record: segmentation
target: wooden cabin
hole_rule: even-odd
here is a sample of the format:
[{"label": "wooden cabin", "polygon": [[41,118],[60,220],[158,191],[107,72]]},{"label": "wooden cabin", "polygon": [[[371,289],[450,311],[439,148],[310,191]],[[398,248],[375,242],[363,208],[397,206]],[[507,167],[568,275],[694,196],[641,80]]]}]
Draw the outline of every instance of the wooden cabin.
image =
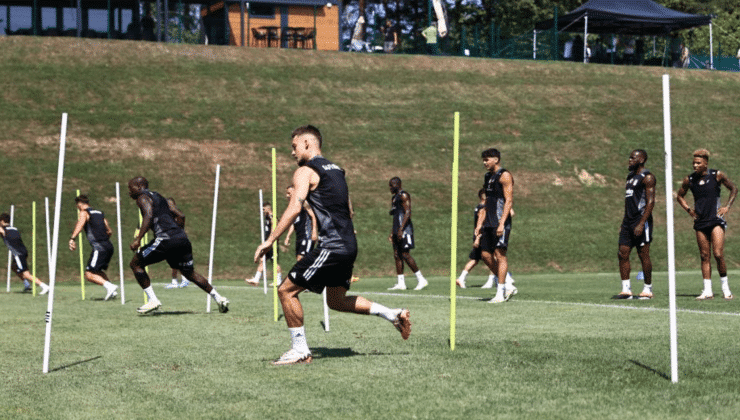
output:
[{"label": "wooden cabin", "polygon": [[327,0],[272,0],[265,2],[226,0],[228,14],[224,14],[224,1],[205,6],[201,12],[207,35],[211,38],[210,43],[267,48],[297,48],[327,50],[339,50],[339,26],[340,6]]}]

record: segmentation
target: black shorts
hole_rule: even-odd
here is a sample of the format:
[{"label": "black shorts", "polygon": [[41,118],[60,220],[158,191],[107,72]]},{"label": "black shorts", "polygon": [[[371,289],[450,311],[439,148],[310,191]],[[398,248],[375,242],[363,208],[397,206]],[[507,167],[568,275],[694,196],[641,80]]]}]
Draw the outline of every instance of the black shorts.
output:
[{"label": "black shorts", "polygon": [[694,230],[698,231],[702,231],[707,237],[711,237],[711,233],[716,226],[720,226],[725,231],[727,227],[727,224],[725,220],[719,217],[715,217],[709,220],[699,220],[695,221],[693,226]]},{"label": "black shorts", "polygon": [[482,254],[482,251],[480,247],[474,247],[471,251],[469,255],[469,259],[471,260],[480,261],[482,257],[481,252]]},{"label": "black shorts", "polygon": [[634,229],[636,225],[629,226],[622,223],[619,235],[619,245],[622,245],[632,247],[642,247],[652,242],[653,236],[653,227],[651,221],[646,221],[642,235],[638,236],[634,236]]},{"label": "black shorts", "polygon": [[343,287],[349,291],[353,268],[356,257],[356,254],[339,254],[333,251],[319,248],[315,248],[293,266],[288,275],[293,283],[310,291],[316,293],[322,293],[325,287]]},{"label": "black shorts", "polygon": [[193,270],[194,266],[191,243],[185,235],[184,236],[169,239],[156,238],[139,251],[138,254],[144,266],[152,265],[161,261],[166,260],[171,268],[180,270],[187,269]]},{"label": "black shorts", "polygon": [[399,251],[403,252],[408,251],[415,248],[415,246],[413,233],[408,233],[403,235],[403,237],[400,241],[395,234],[392,237],[392,242],[394,251]]},{"label": "black shorts", "polygon": [[30,271],[27,263],[27,259],[28,255],[26,254],[20,255],[12,254],[12,263],[11,267],[16,273],[21,274],[26,271]]},{"label": "black shorts", "polygon": [[114,252],[112,244],[109,243],[105,244],[99,244],[94,246],[87,263],[85,270],[92,272],[101,272],[107,269]]},{"label": "black shorts", "polygon": [[310,239],[302,239],[304,240],[297,241],[295,251],[297,256],[301,256],[305,257],[314,247],[314,242]]},{"label": "black shorts", "polygon": [[496,235],[496,228],[488,228],[488,227],[481,229],[480,249],[483,251],[492,252],[496,249],[508,249],[508,243],[511,230],[511,223],[505,224],[504,233],[500,237]]}]

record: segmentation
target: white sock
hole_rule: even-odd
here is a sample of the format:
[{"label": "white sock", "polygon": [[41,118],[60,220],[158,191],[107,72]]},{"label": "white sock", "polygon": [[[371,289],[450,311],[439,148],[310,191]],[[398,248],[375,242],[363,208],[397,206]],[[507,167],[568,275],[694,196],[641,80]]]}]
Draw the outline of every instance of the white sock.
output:
[{"label": "white sock", "polygon": [[282,283],[282,276],[280,272],[278,273],[277,274],[277,283],[280,284]]},{"label": "white sock", "polygon": [[370,308],[370,314],[382,317],[388,321],[393,322],[401,311],[397,309],[393,310],[388,308],[380,304],[373,302]]},{"label": "white sock", "polygon": [[496,296],[503,296],[505,289],[505,284],[497,283],[497,291]]},{"label": "white sock", "polygon": [[145,287],[144,291],[147,296],[148,300],[158,300],[155,294],[152,286],[150,286],[146,288]]},{"label": "white sock", "polygon": [[212,296],[215,301],[217,301],[221,299],[222,297],[216,290],[214,287],[209,294]]},{"label": "white sock", "polygon": [[488,278],[488,282],[497,282],[497,277],[495,275],[491,274],[490,274]]},{"label": "white sock", "polygon": [[186,282],[188,281],[186,277],[183,275],[181,275],[181,280],[182,282]]},{"label": "white sock", "polygon": [[258,273],[257,271],[253,278],[256,282],[257,281],[261,278],[261,275],[262,273],[258,271]]},{"label": "white sock", "polygon": [[425,281],[425,279],[420,270],[414,273],[419,281]]},{"label": "white sock", "polygon": [[505,281],[507,285],[513,285],[514,281],[513,277],[511,276],[510,272],[507,272],[506,278]]},{"label": "white sock", "polygon": [[631,283],[630,279],[625,279],[627,280],[622,280],[622,291],[625,292],[631,292]]},{"label": "white sock", "polygon": [[289,328],[290,334],[291,334],[292,348],[298,352],[303,354],[310,353],[307,343],[304,326],[294,328]]},{"label": "white sock", "polygon": [[403,274],[399,274],[397,277],[397,284],[405,286],[405,277]]},{"label": "white sock", "polygon": [[106,281],[103,283],[103,287],[107,290],[110,290],[112,288],[116,288],[116,286],[111,283],[112,282]]},{"label": "white sock", "polygon": [[652,292],[652,284],[644,284],[643,290],[646,291]]},{"label": "white sock", "polygon": [[179,281],[175,278],[172,278],[171,281],[173,284],[177,284],[178,282]]},{"label": "white sock", "polygon": [[712,280],[710,279],[704,279],[704,292],[708,294],[712,294]]},{"label": "white sock", "polygon": [[41,286],[42,290],[44,290],[50,287],[46,284],[42,282],[40,284],[40,288]]},{"label": "white sock", "polygon": [[469,272],[467,270],[463,270],[461,273],[460,277],[459,275],[459,280],[463,282],[465,281],[466,277]]},{"label": "white sock", "polygon": [[729,291],[728,277],[726,276],[720,278],[721,282],[721,285],[723,292],[726,291],[730,292]]}]

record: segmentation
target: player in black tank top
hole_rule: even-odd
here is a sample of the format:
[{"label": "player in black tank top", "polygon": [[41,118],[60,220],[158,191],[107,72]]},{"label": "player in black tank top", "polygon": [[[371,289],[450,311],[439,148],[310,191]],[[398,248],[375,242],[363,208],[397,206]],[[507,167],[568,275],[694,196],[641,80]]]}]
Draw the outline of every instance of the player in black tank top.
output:
[{"label": "player in black tank top", "polygon": [[[162,195],[148,189],[148,181],[143,177],[135,177],[128,182],[129,196],[135,200],[141,212],[142,220],[141,226],[134,241],[130,244],[130,249],[136,252],[130,264],[137,281],[144,291],[148,300],[144,305],[137,309],[139,313],[144,314],[160,309],[161,304],[151,285],[151,281],[145,269],[149,265],[166,260],[171,268],[177,268],[185,278],[194,283],[212,297],[218,306],[220,312],[224,313],[228,311],[229,301],[215,290],[204,277],[195,271],[192,253],[192,246],[183,228],[175,221],[179,218],[184,218],[184,214],[175,206],[170,204]],[[148,244],[140,249],[141,241],[146,232],[151,229],[155,234],[155,238]]]},{"label": "player in black tank top", "polygon": [[[725,231],[726,227],[725,216],[733,204],[738,192],[737,187],[723,172],[708,168],[709,151],[702,149],[694,151],[692,165],[695,172],[684,178],[681,188],[677,191],[677,200],[680,206],[692,217],[701,260],[701,269],[704,281],[704,288],[702,292],[696,299],[704,300],[713,298],[711,275],[711,254],[713,254],[717,263],[717,269],[721,279],[723,295],[725,299],[730,300],[733,296],[729,289],[726,264],[724,258]],[[730,191],[730,195],[726,205],[722,208],[720,196],[721,186],[725,186]],[[685,198],[690,189],[694,197],[694,208],[690,207]]]},{"label": "player in black tank top", "polygon": [[116,296],[118,287],[110,282],[105,272],[113,255],[113,246],[109,239],[113,233],[102,211],[91,208],[89,204],[89,199],[87,195],[81,195],[75,198],[75,203],[79,213],[77,222],[70,238],[68,246],[72,252],[76,249],[75,238],[84,230],[92,249],[84,274],[85,279],[90,282],[104,287],[106,291],[104,300],[108,300]]},{"label": "player in black tank top", "polygon": [[389,188],[392,195],[391,208],[389,213],[392,217],[392,228],[389,239],[392,244],[397,277],[397,283],[387,290],[406,290],[404,271],[404,263],[406,263],[415,275],[417,279],[417,285],[414,290],[422,290],[429,284],[419,269],[414,259],[410,254],[410,250],[415,247],[413,225],[411,218],[411,201],[410,194],[402,189],[402,180],[398,177],[393,177],[389,182]]},{"label": "player in black tank top", "polygon": [[652,286],[652,265],[649,251],[653,233],[653,224],[652,213],[655,203],[655,192],[656,180],[654,175],[644,167],[648,158],[647,151],[640,149],[631,151],[628,162],[629,173],[626,179],[625,190],[625,209],[618,240],[618,261],[620,274],[622,282],[622,291],[614,297],[622,299],[632,297],[630,274],[630,255],[632,248],[636,248],[641,262],[644,279],[644,287],[638,298],[649,299],[653,297]]},{"label": "player in black tank top", "polygon": [[34,276],[29,270],[27,262],[28,252],[21,238],[21,235],[17,228],[10,226],[10,216],[7,212],[0,214],[0,236],[2,236],[4,242],[10,251],[12,255],[11,267],[20,279],[24,280],[26,284],[24,291],[28,290],[30,286],[27,282],[33,282],[41,287],[40,294],[45,294],[49,292],[49,287]]},{"label": "player in black tank top", "polygon": [[306,289],[319,294],[326,289],[328,307],[337,311],[378,315],[393,323],[405,340],[409,337],[411,326],[408,309],[390,309],[359,296],[347,296],[351,281],[352,271],[357,252],[357,245],[349,207],[349,195],[344,170],[321,155],[322,135],[317,128],[309,125],[297,128],[291,135],[293,154],[299,165],[293,176],[293,193],[286,209],[269,237],[255,251],[254,262],[258,263],[260,259],[280,236],[287,231],[301,211],[304,201],[308,201],[316,216],[319,234],[319,245],[292,268],[280,286],[278,292],[287,325],[291,334],[292,348],[272,364],[285,365],[312,362],[312,356],[306,340],[302,306],[298,295]]}]

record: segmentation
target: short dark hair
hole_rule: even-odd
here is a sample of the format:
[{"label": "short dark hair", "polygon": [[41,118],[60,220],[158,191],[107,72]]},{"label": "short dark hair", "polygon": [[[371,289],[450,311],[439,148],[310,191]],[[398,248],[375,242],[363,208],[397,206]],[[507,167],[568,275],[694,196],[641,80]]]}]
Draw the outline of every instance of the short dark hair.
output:
[{"label": "short dark hair", "polygon": [[639,153],[643,155],[645,159],[645,161],[646,163],[648,159],[648,155],[647,152],[643,149],[636,149],[632,152],[635,152]]},{"label": "short dark hair", "polygon": [[499,151],[494,148],[490,148],[485,150],[481,153],[481,158],[485,158],[494,157],[500,159],[501,156]]},{"label": "short dark hair", "polygon": [[402,180],[397,175],[389,180],[389,184],[393,183],[402,184]]},{"label": "short dark hair", "polygon": [[4,213],[0,214],[0,221],[7,222],[5,223],[10,223],[10,215],[7,213]]},{"label": "short dark hair", "polygon": [[83,193],[75,198],[75,202],[76,204],[81,202],[87,204],[89,204],[89,197]]},{"label": "short dark hair", "polygon": [[478,191],[478,197],[481,198],[485,195],[485,190],[486,189],[482,188]]},{"label": "short dark hair", "polygon": [[320,149],[322,145],[322,136],[319,129],[312,125],[304,125],[293,130],[291,134],[291,139],[304,134],[310,134],[314,136],[318,140]]},{"label": "short dark hair", "polygon": [[707,149],[698,149],[693,152],[693,157],[697,157],[705,159],[707,162],[709,161],[710,153]]}]

